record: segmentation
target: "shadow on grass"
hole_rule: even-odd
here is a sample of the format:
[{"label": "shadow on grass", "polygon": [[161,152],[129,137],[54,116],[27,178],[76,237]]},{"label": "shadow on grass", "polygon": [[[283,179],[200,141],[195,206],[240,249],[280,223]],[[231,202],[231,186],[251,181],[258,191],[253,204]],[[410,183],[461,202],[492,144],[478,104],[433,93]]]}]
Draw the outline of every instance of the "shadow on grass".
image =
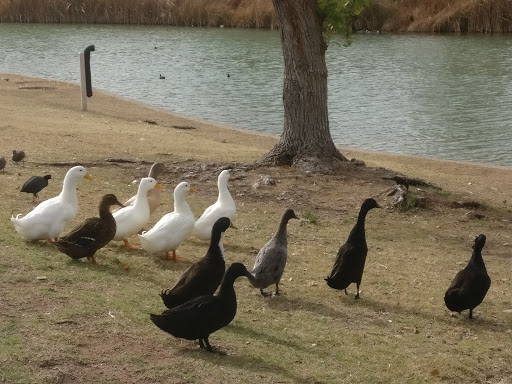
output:
[{"label": "shadow on grass", "polygon": [[468,311],[464,311],[461,315],[456,315],[455,318],[450,316],[444,309],[440,310],[439,315],[422,311],[416,308],[410,308],[406,306],[377,301],[371,298],[366,297],[355,300],[353,295],[343,296],[340,301],[340,310],[318,303],[302,299],[285,297],[281,295],[268,301],[269,307],[275,310],[290,311],[303,310],[317,314],[333,318],[344,319],[348,317],[345,313],[352,307],[365,307],[370,308],[376,312],[386,312],[414,317],[421,317],[429,321],[442,322],[452,326],[468,326],[474,331],[484,328],[486,330],[494,332],[506,332],[510,328],[504,321],[501,323],[493,319],[479,316],[472,319],[468,319]]},{"label": "shadow on grass", "polygon": [[[183,348],[181,353],[186,353],[209,362],[213,363],[218,366],[230,369],[236,368],[242,371],[250,371],[259,375],[263,373],[281,376],[286,378],[295,383],[312,384],[323,384],[323,382],[315,379],[301,377],[293,372],[293,367],[284,366],[270,362],[260,357],[244,355],[233,355],[221,356],[217,354],[213,354],[199,349],[193,350]],[[277,339],[244,327],[236,326],[230,326],[223,329],[226,331],[232,331],[250,337],[266,338],[270,341],[285,345],[290,347],[290,342]],[[271,379],[275,380],[276,376]]]},{"label": "shadow on grass", "polygon": [[305,352],[309,352],[309,349],[303,346],[288,339],[281,339],[263,332],[259,332],[253,329],[241,326],[242,325],[233,325],[231,324],[223,329],[224,331],[237,334],[242,336],[246,339],[251,339],[264,340],[273,344],[277,344],[298,350],[301,350]]},{"label": "shadow on grass", "polygon": [[[293,371],[293,367],[286,368],[282,366],[267,361],[262,358],[253,356],[241,356],[235,355],[225,358],[216,360],[216,364],[228,368],[234,367],[243,370],[247,371],[249,370],[257,374],[261,374],[261,372],[271,373],[283,376],[291,380],[295,383],[310,384],[323,384],[324,382],[316,379],[300,377],[295,373]],[[275,376],[272,380],[276,380]]]},{"label": "shadow on grass", "polygon": [[269,307],[276,310],[287,311],[305,310],[316,314],[330,317],[335,318],[344,318],[346,317],[344,313],[321,303],[311,302],[307,300],[303,299],[291,298],[281,295],[268,300]]}]

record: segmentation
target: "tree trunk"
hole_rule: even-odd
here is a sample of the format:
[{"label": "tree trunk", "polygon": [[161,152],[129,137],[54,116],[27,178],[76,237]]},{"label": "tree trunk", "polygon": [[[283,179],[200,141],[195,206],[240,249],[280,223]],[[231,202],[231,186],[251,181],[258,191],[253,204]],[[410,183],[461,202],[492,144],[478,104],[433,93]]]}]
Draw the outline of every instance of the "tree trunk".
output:
[{"label": "tree trunk", "polygon": [[327,69],[325,59],[325,53],[327,46],[322,33],[322,21],[317,12],[318,5],[317,0],[273,0],[274,5],[280,26],[280,33],[284,59],[284,84],[283,88],[284,118],[284,129],[279,141],[273,149],[260,160],[263,164],[285,165],[291,165],[308,168],[330,170],[337,162],[347,160],[337,149],[333,143],[329,128],[327,101]]}]

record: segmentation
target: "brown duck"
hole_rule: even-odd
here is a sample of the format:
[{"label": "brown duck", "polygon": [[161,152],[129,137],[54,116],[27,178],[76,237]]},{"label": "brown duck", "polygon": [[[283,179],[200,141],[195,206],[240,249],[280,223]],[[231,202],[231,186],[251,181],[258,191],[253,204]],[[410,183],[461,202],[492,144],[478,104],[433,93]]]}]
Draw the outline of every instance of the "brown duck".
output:
[{"label": "brown duck", "polygon": [[116,222],[110,211],[110,207],[114,205],[123,206],[118,200],[116,196],[112,194],[105,194],[99,205],[99,217],[89,218],[66,235],[53,243],[59,250],[75,260],[86,257],[92,263],[96,263],[94,256],[95,252],[110,242],[113,238],[116,232]]}]

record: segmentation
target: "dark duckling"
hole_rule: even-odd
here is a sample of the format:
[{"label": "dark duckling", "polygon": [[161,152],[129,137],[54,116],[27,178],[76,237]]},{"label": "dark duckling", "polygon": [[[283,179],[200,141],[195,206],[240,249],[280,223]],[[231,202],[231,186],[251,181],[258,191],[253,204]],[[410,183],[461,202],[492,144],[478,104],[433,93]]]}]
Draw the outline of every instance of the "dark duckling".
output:
[{"label": "dark duckling", "polygon": [[248,277],[250,282],[255,288],[259,288],[262,296],[270,296],[273,294],[262,290],[272,284],[276,285],[275,295],[279,295],[279,283],[283,274],[287,259],[287,225],[289,220],[293,218],[298,219],[292,209],[287,209],[283,215],[277,233],[262,247],[258,253],[253,269]]},{"label": "dark duckling", "polygon": [[43,189],[48,186],[48,180],[51,179],[51,175],[46,175],[44,176],[33,176],[28,179],[23,185],[20,191],[20,192],[31,193],[33,194],[35,200],[36,197],[37,199],[37,194]]},{"label": "dark duckling", "polygon": [[6,159],[2,156],[0,156],[0,171],[2,171],[5,167],[7,163]]},{"label": "dark duckling", "polygon": [[24,151],[19,151],[13,150],[12,160],[15,162],[19,162],[23,160],[25,160],[24,159],[26,155]]},{"label": "dark duckling", "polygon": [[460,313],[463,310],[469,309],[469,318],[472,319],[473,309],[479,305],[483,300],[491,284],[491,280],[487,272],[481,253],[486,241],[486,235],[480,234],[474,241],[472,257],[465,268],[457,273],[451,284],[445,294],[444,300],[448,310]]},{"label": "dark duckling", "polygon": [[213,295],[221,282],[225,271],[225,263],[224,250],[222,242],[223,234],[230,226],[230,220],[224,217],[217,220],[213,226],[209,249],[203,258],[189,267],[183,274],[174,287],[169,290],[162,291],[160,295],[167,308],[171,309],[192,299],[204,295]]},{"label": "dark duckling", "polygon": [[91,263],[95,264],[96,262],[94,255],[97,250],[103,247],[112,240],[116,232],[116,222],[110,211],[110,207],[114,205],[123,206],[118,200],[116,196],[112,194],[105,194],[99,205],[99,217],[88,218],[81,224],[66,235],[53,243],[59,250],[76,260],[86,257]]},{"label": "dark duckling", "polygon": [[208,295],[199,296],[176,307],[165,311],[160,315],[151,314],[150,316],[153,323],[159,328],[175,337],[190,340],[199,340],[200,347],[210,352],[216,352],[211,346],[208,339],[210,334],[226,326],[234,319],[237,309],[237,304],[235,291],[233,285],[236,279],[241,276],[248,276],[248,272],[245,266],[240,263],[233,263],[227,270],[221,284],[219,292],[216,296]]},{"label": "dark duckling", "polygon": [[328,286],[334,289],[340,290],[344,289],[346,294],[348,294],[346,288],[352,283],[356,283],[357,287],[357,291],[355,298],[359,298],[360,286],[368,250],[365,235],[365,219],[368,211],[374,208],[382,208],[374,199],[370,198],[364,201],[360,210],[357,222],[350,233],[346,243],[342,245],[338,252],[337,257],[332,272],[326,279]]}]

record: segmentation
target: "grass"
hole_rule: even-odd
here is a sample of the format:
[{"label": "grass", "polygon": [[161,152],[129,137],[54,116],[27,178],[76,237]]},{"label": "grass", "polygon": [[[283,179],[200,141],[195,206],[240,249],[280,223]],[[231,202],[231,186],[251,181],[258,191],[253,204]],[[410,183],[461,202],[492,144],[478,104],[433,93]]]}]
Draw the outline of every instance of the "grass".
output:
[{"label": "grass", "polygon": [[[390,184],[358,168],[354,173],[307,176],[285,166],[252,171],[235,165],[229,187],[237,202],[236,230],[227,230],[226,261],[252,265],[257,251],[276,230],[284,208],[293,208],[299,217],[312,211],[318,222],[291,220],[288,226],[289,259],[280,286],[283,295],[265,299],[242,277],[235,284],[239,308],[233,323],[210,336],[210,344],[227,352],[225,357],[199,351],[196,342],[176,339],[154,327],[147,314],[164,310],[158,292],[173,285],[188,266],[206,253],[206,243],[189,237],[177,251],[190,262],[178,263],[163,260],[163,255],[149,255],[141,250],[127,251],[114,241],[97,254],[98,265],[73,261],[45,242],[23,242],[8,220],[11,213],[26,212],[32,208],[31,196],[18,194],[18,186],[30,175],[52,172],[52,183],[39,195],[42,200],[58,194],[67,166],[47,165],[55,160],[84,159],[95,180],[79,183],[79,213],[73,224],[96,214],[99,196],[112,191],[122,200],[133,195],[132,179],[146,175],[150,165],[141,160],[163,160],[168,167],[160,180],[166,187],[162,205],[152,217],[148,227],[170,210],[172,187],[185,178],[199,191],[187,198],[196,217],[216,198],[216,179],[222,165],[228,162],[222,142],[228,141],[232,158],[249,162],[276,140],[259,137],[188,121],[198,129],[186,132],[161,129],[174,118],[159,111],[98,94],[85,116],[73,103],[76,88],[55,83],[57,89],[49,93],[18,91],[15,76],[7,84],[0,83],[0,114],[6,118],[1,127],[5,148],[24,148],[29,156],[25,165],[10,165],[1,173],[0,228],[0,381],[8,383],[308,383],[504,383],[512,381],[510,334],[510,281],[510,211],[488,207],[484,220],[468,220],[465,208],[451,207],[447,202],[461,200],[460,190],[426,191],[431,204],[405,213],[392,209],[376,209],[369,212],[365,228],[369,250],[359,300],[354,300],[355,286],[349,286],[349,295],[329,289],[323,279],[328,275],[340,245],[344,243],[357,218],[363,197],[375,196],[381,205],[390,205],[390,199],[380,195]],[[474,321],[465,314],[452,316],[444,306],[443,295],[454,275],[469,259],[474,236],[484,232],[489,239],[483,253],[493,283],[483,303],[476,309]],[[489,207],[501,207],[501,191],[485,192],[492,181],[483,178],[481,193],[475,181],[471,196]],[[435,172],[439,176],[430,181],[442,183],[442,164],[428,160],[416,171]],[[454,172],[463,188],[467,188],[464,173],[476,174],[480,168],[457,164]],[[278,181],[272,188],[251,188],[263,172]],[[104,158],[133,158],[135,163],[109,163]],[[160,122],[156,127],[142,123],[143,117]],[[488,168],[481,170],[489,178],[498,170]],[[506,187],[508,178],[496,175]],[[36,129],[27,121],[37,121]],[[418,161],[411,158],[407,167]]]},{"label": "grass", "polygon": [[312,224],[316,224],[317,223],[317,219],[316,215],[312,212],[310,211],[306,211],[303,215],[303,216],[308,222]]}]

